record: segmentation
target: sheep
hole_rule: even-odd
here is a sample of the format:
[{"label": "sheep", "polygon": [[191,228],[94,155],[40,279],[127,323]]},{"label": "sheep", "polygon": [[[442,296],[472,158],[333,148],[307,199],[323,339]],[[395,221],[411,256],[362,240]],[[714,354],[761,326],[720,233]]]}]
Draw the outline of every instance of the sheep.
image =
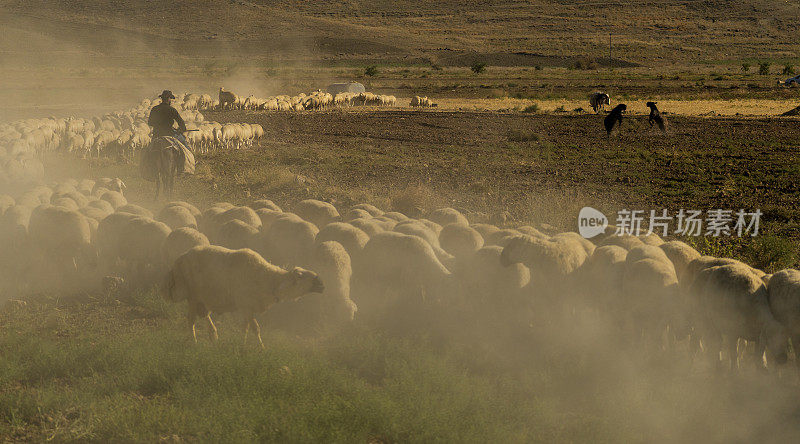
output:
[{"label": "sheep", "polygon": [[662,132],[666,132],[666,121],[657,108],[656,102],[650,101],[646,103],[646,107],[650,108],[650,112],[648,120],[651,128],[652,128],[654,122]]},{"label": "sheep", "polygon": [[509,266],[516,263],[520,263],[528,267],[531,273],[531,284],[534,298],[533,303],[543,308],[554,308],[558,310],[565,310],[569,305],[566,300],[572,293],[572,273],[582,265],[588,256],[582,245],[572,238],[560,238],[553,240],[542,239],[526,235],[520,235],[510,239],[500,257],[500,261],[503,266]]},{"label": "sheep", "polygon": [[82,208],[88,204],[89,200],[86,196],[76,190],[72,189],[73,190],[61,191],[54,191],[50,198],[51,203],[58,199],[63,198],[68,198],[74,201],[78,208]]},{"label": "sheep", "polygon": [[267,231],[263,231],[258,241],[260,249],[263,253],[264,257],[275,263],[283,265],[306,265],[319,230],[315,225],[296,216],[276,218]]},{"label": "sheep", "polygon": [[[461,286],[461,293],[465,295],[469,304],[478,309],[491,309],[496,310],[504,306],[516,308],[515,297],[519,297],[523,288],[530,283],[530,270],[520,263],[506,267],[501,264],[500,259],[503,249],[499,246],[487,246],[479,249],[472,254],[459,257],[454,274]],[[497,303],[500,298],[505,302]]]},{"label": "sheep", "polygon": [[370,213],[365,210],[361,209],[349,209],[343,216],[342,214],[341,220],[346,222],[352,220],[360,218],[366,218],[368,219],[374,217]]},{"label": "sheep", "polygon": [[127,204],[127,199],[120,193],[116,191],[105,191],[101,196],[100,194],[100,199],[109,202],[115,209],[123,206]]},{"label": "sheep", "polygon": [[96,200],[89,201],[89,203],[85,206],[95,208],[107,214],[107,215],[115,212],[114,208],[107,200],[96,199]]},{"label": "sheep", "polygon": [[360,257],[354,264],[354,282],[360,286],[359,290],[354,292],[354,301],[358,305],[360,313],[372,316],[382,316],[389,309],[399,304],[396,308],[419,308],[421,301],[441,298],[446,290],[446,286],[450,284],[451,273],[437,258],[431,246],[420,237],[393,232],[381,232],[371,237],[365,246]]},{"label": "sheep", "polygon": [[188,304],[188,319],[192,327],[193,338],[197,342],[196,327],[196,318],[207,318],[214,339],[218,338],[217,330],[210,315],[236,311],[245,321],[245,344],[251,324],[254,328],[260,345],[264,348],[256,316],[279,302],[298,299],[308,293],[323,293],[324,285],[316,273],[297,267],[289,271],[269,263],[251,249],[231,250],[216,246],[203,246],[193,248],[178,258],[171,268],[165,280],[163,291],[165,299],[175,302],[186,300]]},{"label": "sheep", "polygon": [[650,245],[640,245],[629,250],[627,255],[626,262],[630,264],[645,259],[651,259],[663,262],[675,273],[674,265],[666,254],[661,248]]},{"label": "sheep", "polygon": [[96,243],[100,257],[107,266],[113,266],[118,259],[127,264],[129,275],[136,274],[140,280],[145,280],[148,267],[155,271],[159,270],[163,262],[161,251],[162,244],[171,231],[168,226],[160,222],[127,213],[115,213],[105,218],[98,226]]},{"label": "sheep", "polygon": [[116,208],[116,212],[121,213],[127,213],[148,218],[153,218],[153,213],[150,211],[140,206],[133,204],[127,204]]},{"label": "sheep", "polygon": [[[766,280],[768,295],[769,307],[775,318],[779,322],[786,328],[789,335],[790,335],[793,347],[797,350],[800,346],[800,271],[793,269],[786,269],[775,273]],[[795,363],[800,367],[800,360]]]},{"label": "sheep", "polygon": [[173,230],[166,238],[162,247],[164,262],[167,266],[171,266],[177,258],[194,247],[205,246],[211,245],[207,237],[193,228],[187,227],[182,227]]},{"label": "sheep", "polygon": [[386,230],[384,228],[379,222],[373,219],[359,218],[358,219],[354,219],[348,222],[351,225],[367,233],[370,237],[375,235]]},{"label": "sheep", "polygon": [[509,241],[515,237],[523,235],[524,234],[514,229],[502,229],[491,233],[485,238],[485,245],[495,245],[503,247],[507,245]]},{"label": "sheep", "polygon": [[70,268],[74,271],[79,267],[81,262],[90,261],[89,264],[95,264],[92,260],[95,253],[91,245],[91,229],[87,218],[78,212],[55,206],[39,206],[31,213],[28,230],[28,236],[32,244],[39,249],[40,254],[45,255],[56,264],[62,272],[68,272]]},{"label": "sheep", "polygon": [[57,198],[52,201],[52,206],[56,206],[72,211],[78,211],[79,207],[77,203],[73,199],[66,197],[60,197],[62,198]]},{"label": "sheep", "polygon": [[719,353],[722,349],[723,339],[727,339],[728,358],[731,370],[735,370],[738,365],[738,338],[756,342],[755,358],[757,365],[761,365],[765,349],[771,354],[777,364],[783,365],[787,360],[788,331],[775,317],[771,311],[768,291],[762,280],[749,267],[739,262],[725,265],[713,266],[700,271],[692,284],[691,294],[695,295],[701,321],[698,326],[701,332],[703,342],[712,359],[719,364]]},{"label": "sheep", "polygon": [[234,219],[222,224],[218,229],[215,244],[231,249],[252,248],[259,233],[258,229],[238,219]]},{"label": "sheep", "polygon": [[394,227],[398,225],[398,220],[385,216],[386,215],[377,217],[371,219],[371,221],[379,225],[383,230],[387,231],[391,231]]},{"label": "sheep", "polygon": [[687,244],[681,241],[669,241],[658,246],[662,249],[673,264],[679,281],[683,279],[684,273],[689,263],[695,259],[701,257],[699,252]]},{"label": "sheep", "polygon": [[679,321],[674,319],[674,315],[682,310],[679,296],[678,283],[673,266],[668,260],[646,257],[637,260],[632,254],[641,250],[631,250],[627,255],[622,283],[622,289],[619,309],[626,315],[624,321],[628,328],[628,337],[636,339],[643,335],[643,339],[651,344],[655,344],[666,327]]},{"label": "sheep", "polygon": [[604,125],[608,136],[616,128],[621,127],[622,119],[622,114],[628,107],[624,104],[618,104],[604,119]]},{"label": "sheep", "polygon": [[312,199],[308,199],[300,202],[295,206],[294,211],[295,214],[321,228],[329,223],[337,221],[340,216],[336,208],[330,203]]},{"label": "sheep", "polygon": [[296,328],[301,328],[304,332],[321,330],[338,327],[352,321],[357,311],[357,306],[350,298],[350,285],[352,270],[350,258],[342,245],[334,241],[327,241],[316,244],[309,265],[310,270],[316,272],[326,288],[319,294],[310,294],[299,300],[285,302],[274,307],[266,313],[266,319],[272,324],[287,325]]},{"label": "sheep", "polygon": [[253,209],[245,206],[241,206],[239,207],[232,207],[215,217],[215,222],[220,225],[235,219],[246,223],[257,229],[261,227],[261,220],[260,218]]},{"label": "sheep", "polygon": [[454,224],[469,225],[469,221],[458,211],[452,208],[441,208],[431,212],[427,218],[432,221],[442,226],[454,223]]},{"label": "sheep", "polygon": [[194,229],[198,228],[197,220],[190,210],[186,207],[178,205],[164,207],[158,214],[157,220],[164,223],[173,230],[184,227],[189,227]]},{"label": "sheep", "polygon": [[369,213],[373,217],[377,217],[383,215],[384,212],[372,205],[365,203],[354,205],[351,209],[359,210],[363,210]]},{"label": "sheep", "polygon": [[459,224],[449,224],[444,226],[439,236],[439,242],[442,248],[450,254],[456,257],[461,257],[473,254],[479,249],[483,247],[484,241],[483,237],[475,230],[467,226]]},{"label": "sheep", "polygon": [[644,245],[644,243],[638,237],[627,234],[619,235],[613,235],[613,234],[606,237],[598,242],[598,246],[612,245],[616,245],[629,250],[637,246]]},{"label": "sheep", "polygon": [[[562,232],[554,235],[549,239],[555,241],[560,239],[569,240],[579,243],[584,250],[586,252],[587,256],[591,255],[596,247],[592,242],[575,232]],[[545,239],[548,237],[540,233],[539,234],[541,235],[533,237],[539,237]]]},{"label": "sheep", "polygon": [[267,209],[279,212],[283,210],[271,200],[267,199],[261,199],[253,202],[248,206],[254,210]]},{"label": "sheep", "polygon": [[405,234],[418,236],[430,244],[437,258],[446,266],[451,267],[454,263],[454,256],[441,248],[437,234],[422,222],[410,219],[397,224],[394,228],[393,231]]},{"label": "sheep", "polygon": [[485,240],[492,234],[500,231],[500,228],[494,225],[482,223],[476,223],[469,226],[477,231]]},{"label": "sheep", "polygon": [[332,241],[337,242],[345,248],[350,258],[358,258],[364,247],[369,240],[369,236],[363,231],[349,224],[340,222],[335,222],[327,225],[319,230],[314,241],[318,244],[325,242]]},{"label": "sheep", "polygon": [[261,230],[266,231],[271,225],[274,221],[281,217],[288,217],[297,216],[292,213],[286,213],[265,208],[261,208],[255,211],[259,217],[261,221],[262,226]]},{"label": "sheep", "polygon": [[98,223],[111,213],[95,207],[87,206],[88,207],[80,208],[78,211],[82,214],[88,218],[95,220]]},{"label": "sheep", "polygon": [[97,196],[98,191],[101,187],[111,191],[115,191],[123,195],[126,188],[126,186],[122,180],[118,178],[101,178],[96,180],[94,185],[93,185],[91,194]]},{"label": "sheep", "polygon": [[376,216],[377,219],[383,218],[387,218],[397,222],[401,222],[405,221],[410,220],[409,217],[402,213],[397,211],[390,211],[392,212],[387,212],[383,214],[380,216]]},{"label": "sheep", "polygon": [[663,244],[664,240],[660,236],[653,232],[645,234],[638,236],[638,237],[642,242],[648,245],[656,246],[657,247]]},{"label": "sheep", "polygon": [[598,91],[591,94],[589,98],[590,104],[594,112],[598,112],[604,109],[606,105],[610,105],[610,98],[608,94]]},{"label": "sheep", "polygon": [[613,245],[597,247],[592,254],[588,257],[580,269],[578,277],[578,283],[584,302],[587,306],[596,308],[613,316],[617,316],[619,310],[624,308],[620,302],[620,295],[628,251],[619,246]]},{"label": "sheep", "polygon": [[394,226],[393,231],[409,235],[415,235],[420,237],[430,244],[431,246],[440,247],[439,239],[436,233],[424,224],[415,220],[408,220]]},{"label": "sheep", "polygon": [[77,186],[77,190],[87,196],[92,195],[92,191],[95,187],[96,181],[89,179],[82,179]]},{"label": "sheep", "polygon": [[195,206],[187,202],[181,201],[173,201],[168,203],[163,207],[166,208],[176,206],[184,207],[190,212],[195,219],[199,218],[203,214]]},{"label": "sheep", "polygon": [[544,239],[548,238],[549,236],[543,233],[539,230],[531,226],[521,226],[517,228],[520,233]]}]

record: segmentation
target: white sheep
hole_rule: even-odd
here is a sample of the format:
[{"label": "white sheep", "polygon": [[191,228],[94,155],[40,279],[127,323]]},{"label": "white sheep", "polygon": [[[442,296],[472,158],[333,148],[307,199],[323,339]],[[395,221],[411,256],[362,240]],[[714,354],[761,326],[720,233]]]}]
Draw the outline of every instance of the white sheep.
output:
[{"label": "white sheep", "polygon": [[700,320],[696,328],[700,330],[703,343],[713,361],[719,362],[719,355],[723,348],[723,340],[727,340],[728,357],[732,371],[738,366],[738,338],[756,342],[756,352],[754,357],[757,365],[761,365],[765,349],[770,352],[776,363],[783,364],[787,359],[788,332],[784,326],[775,319],[770,307],[767,289],[760,277],[749,266],[739,263],[708,267],[698,273],[691,287],[691,294],[697,297]]},{"label": "white sheep", "polygon": [[444,226],[439,236],[439,242],[441,247],[446,251],[457,258],[472,255],[483,246],[484,240],[480,233],[466,225],[456,224],[449,224]]},{"label": "white sheep", "polygon": [[354,294],[353,298],[362,313],[381,316],[393,307],[400,309],[419,309],[423,301],[431,301],[444,298],[450,284],[451,272],[439,261],[430,245],[420,237],[393,232],[381,232],[371,237],[365,246],[361,256],[354,264],[354,280],[360,287]]},{"label": "white sheep", "polygon": [[187,227],[182,227],[173,230],[164,241],[163,248],[164,263],[171,266],[178,257],[195,247],[211,245],[208,238],[203,234],[193,228]]},{"label": "white sheep", "polygon": [[318,244],[329,241],[333,241],[337,242],[344,247],[351,258],[359,257],[364,247],[369,240],[369,236],[363,231],[349,224],[340,222],[334,222],[327,225],[319,230],[314,241]]},{"label": "white sheep", "polygon": [[184,227],[188,227],[197,229],[198,225],[195,217],[188,208],[180,205],[165,206],[158,214],[157,220],[164,223],[173,230]]},{"label": "white sheep", "polygon": [[453,224],[469,225],[469,222],[465,216],[457,210],[450,208],[442,208],[435,210],[428,214],[427,219],[428,219],[442,226]]},{"label": "white sheep", "polygon": [[786,269],[775,273],[766,280],[770,310],[774,316],[786,329],[791,338],[793,346],[797,349],[800,345],[800,271],[793,269]]},{"label": "white sheep", "polygon": [[294,213],[317,226],[319,229],[330,223],[339,220],[340,216],[336,208],[330,203],[312,199],[308,199],[300,202],[294,207]]},{"label": "white sheep", "polygon": [[316,273],[298,267],[288,271],[269,263],[254,251],[249,249],[231,250],[216,246],[194,247],[176,260],[167,276],[164,287],[165,299],[176,302],[186,300],[188,304],[188,317],[192,326],[193,338],[197,341],[195,324],[198,317],[207,319],[214,338],[218,338],[217,330],[210,315],[231,312],[237,312],[245,322],[245,343],[250,326],[254,326],[260,346],[264,347],[256,317],[278,302],[296,299],[313,292],[320,293],[324,291],[323,283]]},{"label": "white sheep", "polygon": [[314,245],[315,238],[319,231],[315,225],[296,216],[284,216],[273,221],[268,230],[263,231],[259,241],[260,251],[272,262],[283,265],[306,265]]}]

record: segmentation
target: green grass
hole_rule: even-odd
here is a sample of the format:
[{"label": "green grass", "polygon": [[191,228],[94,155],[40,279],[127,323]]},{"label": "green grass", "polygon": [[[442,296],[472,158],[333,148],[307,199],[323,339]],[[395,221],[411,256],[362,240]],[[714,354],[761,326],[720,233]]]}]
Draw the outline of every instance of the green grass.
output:
[{"label": "green grass", "polygon": [[192,342],[178,306],[165,303],[151,291],[136,295],[127,304],[94,302],[57,306],[52,302],[32,302],[12,313],[4,313],[0,341],[0,436],[9,440],[104,441],[152,442],[164,437],[217,442],[367,442],[373,438],[386,442],[522,442],[537,439],[553,440],[564,432],[574,436],[596,432],[595,419],[565,418],[535,394],[539,389],[510,381],[507,375],[469,371],[459,353],[442,352],[422,338],[413,339],[394,337],[358,327],[322,340],[293,339],[276,331],[265,334],[266,352],[252,344],[242,345],[239,326],[233,319],[220,318],[221,341],[212,344],[203,336],[199,345]]}]

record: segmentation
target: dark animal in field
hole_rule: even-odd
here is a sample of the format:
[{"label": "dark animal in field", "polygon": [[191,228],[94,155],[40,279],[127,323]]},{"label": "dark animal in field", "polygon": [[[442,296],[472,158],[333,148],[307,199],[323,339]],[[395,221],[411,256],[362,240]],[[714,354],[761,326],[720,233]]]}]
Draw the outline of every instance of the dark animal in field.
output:
[{"label": "dark animal in field", "polygon": [[619,104],[605,117],[604,122],[605,128],[609,136],[614,129],[615,128],[621,126],[622,118],[622,114],[628,107],[624,104]]},{"label": "dark animal in field", "polygon": [[227,107],[232,109],[235,105],[237,100],[237,96],[233,92],[225,91],[223,87],[220,87],[219,94],[219,108],[224,109]]},{"label": "dark animal in field", "polygon": [[656,102],[647,102],[646,106],[650,108],[650,113],[648,121],[652,128],[653,123],[657,124],[659,128],[662,132],[666,132],[666,121],[659,111],[656,106]]},{"label": "dark animal in field", "polygon": [[601,92],[595,92],[590,95],[590,104],[592,108],[596,113],[600,110],[604,110],[605,106],[608,105],[610,106],[610,98],[608,94]]}]

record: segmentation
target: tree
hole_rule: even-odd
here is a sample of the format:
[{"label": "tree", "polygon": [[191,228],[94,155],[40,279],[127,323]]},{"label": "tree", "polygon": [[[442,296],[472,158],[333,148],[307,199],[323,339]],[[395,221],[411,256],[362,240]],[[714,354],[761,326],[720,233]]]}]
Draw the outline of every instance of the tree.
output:
[{"label": "tree", "polygon": [[480,62],[474,61],[471,66],[471,70],[476,74],[479,74],[484,72],[486,67],[486,63]]}]

